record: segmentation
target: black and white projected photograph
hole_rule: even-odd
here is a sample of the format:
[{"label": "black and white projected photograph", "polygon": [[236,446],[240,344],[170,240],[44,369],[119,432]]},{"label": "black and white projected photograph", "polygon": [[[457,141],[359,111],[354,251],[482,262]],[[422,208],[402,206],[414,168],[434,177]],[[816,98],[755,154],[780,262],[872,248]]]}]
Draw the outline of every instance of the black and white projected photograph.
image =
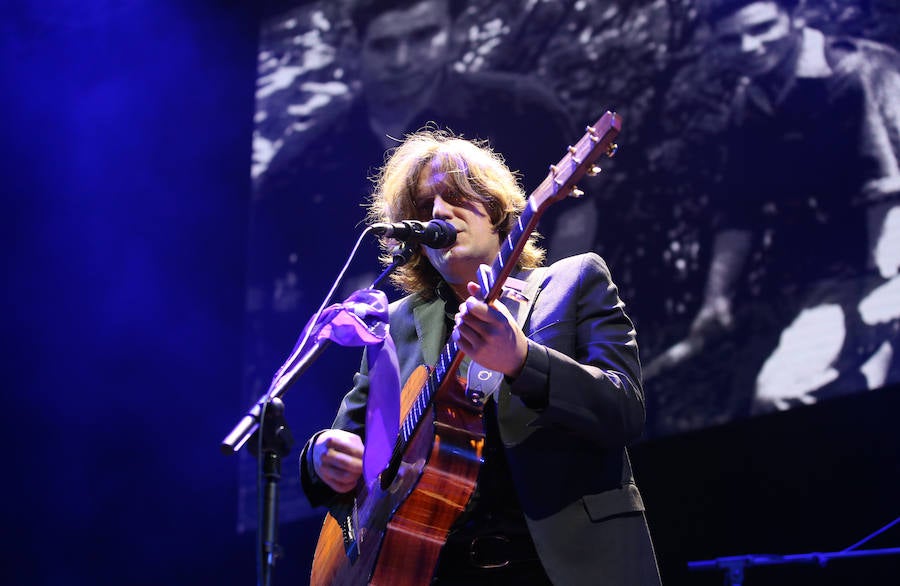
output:
[{"label": "black and white projected photograph", "polygon": [[[600,1],[473,1],[425,0],[418,2],[282,2],[262,21],[253,138],[253,182],[248,319],[251,324],[246,385],[248,399],[258,396],[330,289],[364,227],[365,203],[387,152],[408,134],[429,125],[490,143],[517,173],[527,193],[534,189],[588,125],[609,109],[622,117],[616,157],[602,163],[603,173],[582,183],[583,197],[554,203],[537,224],[550,261],[593,250],[605,259],[637,333],[646,397],[646,438],[663,437],[887,387],[900,381],[900,62],[897,8],[885,2]],[[316,423],[306,420],[305,438],[325,424],[349,386],[358,353],[323,358],[296,386],[305,411],[322,409]],[[373,282],[380,271],[374,237],[367,237],[335,293],[334,303]]]}]

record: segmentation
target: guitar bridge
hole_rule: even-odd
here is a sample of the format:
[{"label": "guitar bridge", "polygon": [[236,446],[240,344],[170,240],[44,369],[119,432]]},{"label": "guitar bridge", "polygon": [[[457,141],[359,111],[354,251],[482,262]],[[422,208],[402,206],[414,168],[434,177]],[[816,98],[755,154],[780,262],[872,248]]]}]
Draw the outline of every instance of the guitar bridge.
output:
[{"label": "guitar bridge", "polygon": [[353,504],[349,512],[340,519],[338,523],[341,528],[345,552],[351,563],[355,562],[359,556],[360,550],[361,537],[356,529],[358,526],[358,510],[355,498]]}]

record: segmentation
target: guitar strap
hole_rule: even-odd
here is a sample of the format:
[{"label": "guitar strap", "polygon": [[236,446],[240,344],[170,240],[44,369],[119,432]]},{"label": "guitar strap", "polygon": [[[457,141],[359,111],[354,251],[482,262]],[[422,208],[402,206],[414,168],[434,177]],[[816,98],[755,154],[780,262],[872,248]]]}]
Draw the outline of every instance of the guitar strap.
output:
[{"label": "guitar strap", "polygon": [[515,318],[518,325],[523,329],[538,294],[543,284],[544,277],[547,271],[547,267],[538,267],[528,272],[523,281],[516,279],[508,278],[504,288],[503,302]]}]

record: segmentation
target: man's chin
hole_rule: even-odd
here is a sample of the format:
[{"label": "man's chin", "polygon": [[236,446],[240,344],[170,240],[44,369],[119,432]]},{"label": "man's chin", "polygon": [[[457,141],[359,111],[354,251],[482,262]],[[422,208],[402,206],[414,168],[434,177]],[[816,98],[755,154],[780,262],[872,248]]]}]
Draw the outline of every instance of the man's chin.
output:
[{"label": "man's chin", "polygon": [[454,244],[449,247],[441,249],[431,249],[429,254],[427,256],[432,265],[438,268],[447,264],[455,260],[457,256],[455,251],[456,245]]},{"label": "man's chin", "polygon": [[398,106],[406,104],[410,102],[422,100],[426,94],[430,84],[428,80],[418,80],[411,82],[407,80],[402,82],[378,82],[376,87],[370,87],[369,96],[380,103],[387,106],[397,105]]}]

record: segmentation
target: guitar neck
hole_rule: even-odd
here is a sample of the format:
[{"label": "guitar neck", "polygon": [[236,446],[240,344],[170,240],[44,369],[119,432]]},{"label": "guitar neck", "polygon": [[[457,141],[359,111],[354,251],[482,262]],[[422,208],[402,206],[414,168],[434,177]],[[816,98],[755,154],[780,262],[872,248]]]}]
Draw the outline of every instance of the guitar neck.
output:
[{"label": "guitar neck", "polygon": [[411,439],[422,417],[432,402],[435,394],[443,383],[455,373],[464,356],[452,339],[443,348],[438,359],[400,427],[399,433],[392,457],[392,462],[395,458],[399,463],[399,459],[405,451],[406,446]]}]

